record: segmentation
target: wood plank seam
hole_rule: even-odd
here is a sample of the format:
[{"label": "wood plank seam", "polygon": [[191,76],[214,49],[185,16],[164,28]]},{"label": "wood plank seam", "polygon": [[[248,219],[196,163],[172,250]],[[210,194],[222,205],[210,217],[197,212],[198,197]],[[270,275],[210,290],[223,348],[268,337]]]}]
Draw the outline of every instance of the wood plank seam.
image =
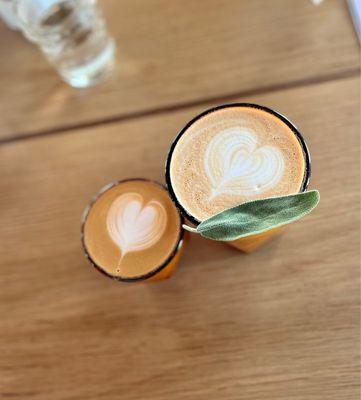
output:
[{"label": "wood plank seam", "polygon": [[238,92],[230,93],[220,96],[201,98],[197,100],[177,103],[159,107],[142,110],[125,114],[115,115],[112,117],[91,121],[84,123],[79,123],[66,125],[47,130],[41,130],[26,134],[22,133],[17,133],[13,136],[0,139],[0,146],[25,140],[40,138],[51,135],[56,135],[83,129],[127,121],[161,114],[165,113],[178,111],[197,106],[218,103],[224,103],[231,102],[238,98],[272,93],[284,90],[288,90],[309,86],[356,77],[360,75],[360,67],[348,70],[337,73],[286,82],[252,89]]}]

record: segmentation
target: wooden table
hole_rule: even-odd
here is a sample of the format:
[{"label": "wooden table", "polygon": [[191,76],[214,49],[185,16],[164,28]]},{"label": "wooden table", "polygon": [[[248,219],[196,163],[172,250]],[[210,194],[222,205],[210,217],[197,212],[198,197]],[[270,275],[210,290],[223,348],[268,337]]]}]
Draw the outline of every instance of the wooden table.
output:
[{"label": "wooden table", "polygon": [[[328,0],[316,8],[308,0],[276,0],[230,1],[105,0],[100,1],[118,46],[118,65],[112,78],[100,86],[80,91],[64,85],[38,52],[17,33],[0,26],[0,113],[0,219],[0,301],[0,399],[61,400],[95,399],[156,400],[200,399],[355,400],[359,398],[360,347],[359,158],[360,107],[359,48],[345,2]],[[216,104],[238,101],[256,102],[279,110],[294,120],[307,139],[314,159],[311,187],[320,189],[322,200],[319,209],[254,254],[245,255],[230,247],[193,236],[176,274],[170,280],[150,285],[123,285],[107,279],[89,267],[81,252],[79,237],[80,214],[89,200],[102,185],[117,179],[140,176],[163,181],[163,165],[170,142],[180,127],[197,113]]]}]

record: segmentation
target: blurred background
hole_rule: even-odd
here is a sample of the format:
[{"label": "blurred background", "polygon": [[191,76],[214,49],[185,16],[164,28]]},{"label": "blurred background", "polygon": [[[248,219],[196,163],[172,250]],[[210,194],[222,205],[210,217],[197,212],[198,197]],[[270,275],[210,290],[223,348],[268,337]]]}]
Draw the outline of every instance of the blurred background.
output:
[{"label": "blurred background", "polygon": [[[360,275],[359,271],[360,107],[360,46],[349,8],[352,3],[355,21],[360,1],[326,0],[320,2],[305,0],[171,0],[98,0],[102,16],[92,16],[114,47],[114,63],[109,74],[97,85],[80,89],[66,84],[36,45],[0,20],[0,244],[0,352],[0,398],[43,399],[288,399],[359,399],[359,333]],[[282,112],[296,124],[309,144],[313,162],[312,188],[320,189],[322,200],[317,212],[256,253],[247,257],[220,243],[210,245],[201,238],[192,238],[177,274],[166,282],[148,286],[123,286],[108,280],[89,267],[81,251],[79,236],[81,213],[93,195],[104,185],[115,180],[139,176],[164,182],[164,164],[169,145],[180,128],[199,112],[216,105],[240,101],[258,103]]]},{"label": "blurred background", "polygon": [[168,2],[103,0],[98,3],[107,21],[109,33],[115,38],[117,47],[117,61],[113,77],[102,85],[86,92],[73,90],[62,83],[36,47],[27,42],[18,32],[10,31],[5,25],[1,24],[2,74],[1,108],[3,114],[1,128],[3,138],[53,129],[59,130],[72,126],[112,118],[118,118],[159,109],[179,106],[220,97],[241,95],[258,90],[269,90],[292,83],[302,84],[318,77],[337,76],[357,70],[359,61],[357,39],[346,2],[338,0],[325,1],[318,6],[307,0],[293,1],[244,1]]}]

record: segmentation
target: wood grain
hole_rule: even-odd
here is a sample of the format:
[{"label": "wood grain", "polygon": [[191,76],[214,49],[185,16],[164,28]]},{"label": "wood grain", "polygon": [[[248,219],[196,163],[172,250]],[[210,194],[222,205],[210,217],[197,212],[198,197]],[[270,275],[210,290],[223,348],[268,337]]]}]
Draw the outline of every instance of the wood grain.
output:
[{"label": "wood grain", "polygon": [[0,108],[1,112],[0,138],[7,139],[50,130],[59,130],[78,125],[135,114],[231,94],[249,92],[291,84],[299,84],[322,77],[356,73],[359,67],[359,48],[345,2],[340,0],[328,0],[317,8],[308,0],[255,0],[249,1],[229,0],[185,1],[151,0],[102,0],[101,4],[118,47],[118,60],[115,72],[109,81],[100,86],[80,91],[68,87],[62,83],[51,66],[47,64],[38,50],[15,32],[8,30],[4,25],[0,25],[0,51],[2,55],[0,71]]},{"label": "wood grain", "polygon": [[355,400],[359,398],[359,298],[360,292],[359,269],[359,79],[354,78],[240,99],[277,108],[294,120],[307,139],[313,156],[313,175],[311,186],[320,190],[322,198],[319,208],[310,216],[289,228],[287,232],[252,255],[243,255],[231,247],[193,236],[178,272],[168,281],[151,285],[127,286],[109,280],[90,267],[82,256],[79,239],[80,214],[90,198],[101,186],[115,179],[137,176],[162,180],[164,159],[170,142],[179,128],[201,109],[197,107],[131,121],[9,144],[0,147],[0,193],[1,288],[0,293],[0,399],[66,400],[87,399],[166,400],[170,399],[279,400]]}]

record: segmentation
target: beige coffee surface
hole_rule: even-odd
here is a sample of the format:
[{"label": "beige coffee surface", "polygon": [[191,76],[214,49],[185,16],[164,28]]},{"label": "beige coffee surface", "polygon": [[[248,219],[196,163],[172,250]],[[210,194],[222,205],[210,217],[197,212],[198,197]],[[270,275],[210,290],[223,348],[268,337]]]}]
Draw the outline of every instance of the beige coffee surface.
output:
[{"label": "beige coffee surface", "polygon": [[291,194],[299,191],[303,183],[305,172],[305,160],[302,148],[293,131],[281,120],[272,114],[255,108],[235,106],[211,112],[191,125],[179,140],[173,153],[170,168],[171,183],[177,199],[187,212],[199,220],[203,220],[225,209],[247,201],[268,197]]},{"label": "beige coffee surface", "polygon": [[126,278],[137,277],[148,273],[158,268],[166,261],[176,248],[180,237],[181,221],[179,214],[169,197],[168,192],[161,186],[153,182],[140,180],[131,180],[119,184],[107,190],[100,195],[89,211],[84,227],[84,244],[91,258],[96,265],[110,275]]}]

